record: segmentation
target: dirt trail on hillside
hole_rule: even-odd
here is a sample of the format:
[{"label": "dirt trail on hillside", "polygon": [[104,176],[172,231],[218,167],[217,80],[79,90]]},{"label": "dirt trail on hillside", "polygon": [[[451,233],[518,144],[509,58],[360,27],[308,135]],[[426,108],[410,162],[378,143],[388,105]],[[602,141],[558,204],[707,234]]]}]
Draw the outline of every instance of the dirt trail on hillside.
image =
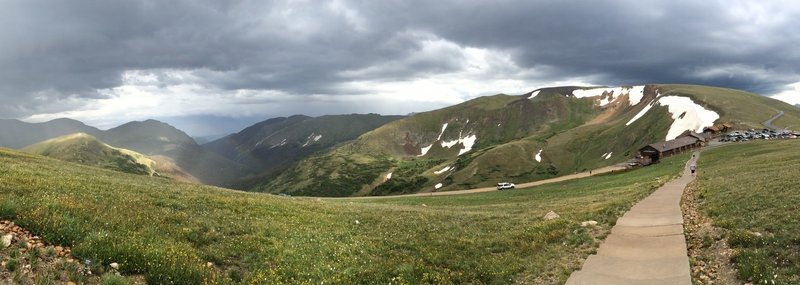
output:
[{"label": "dirt trail on hillside", "polygon": [[618,99],[607,107],[605,109],[603,112],[591,120],[582,125],[583,126],[595,125],[604,123],[608,122],[610,118],[611,118],[624,106],[629,104],[629,95],[619,95],[620,99]]},{"label": "dirt trail on hillside", "polygon": [[[440,196],[459,195],[485,192],[498,191],[495,187],[485,187],[483,188],[436,192],[420,193],[389,196],[376,196],[327,198],[328,199],[379,199],[392,198],[409,197],[432,196]],[[545,184],[560,182],[575,179],[582,178],[590,176],[589,172],[583,172],[574,174],[548,179],[524,183],[516,184],[516,188],[525,188],[537,186]],[[610,166],[601,168],[590,171],[593,175],[607,173],[626,169],[625,167],[617,166]],[[516,191],[514,190],[503,190],[506,191]]]}]

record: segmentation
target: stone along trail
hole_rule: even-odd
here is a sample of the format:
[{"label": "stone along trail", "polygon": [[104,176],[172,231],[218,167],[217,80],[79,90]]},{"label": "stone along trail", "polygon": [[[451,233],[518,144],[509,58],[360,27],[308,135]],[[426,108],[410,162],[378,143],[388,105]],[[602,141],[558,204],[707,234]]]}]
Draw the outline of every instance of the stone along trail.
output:
[{"label": "stone along trail", "polygon": [[680,204],[683,191],[694,178],[688,168],[700,155],[696,151],[694,157],[687,163],[682,176],[665,184],[652,194],[635,205],[619,219],[608,236],[598,249],[596,254],[587,258],[581,270],[573,272],[567,281],[566,285],[611,284],[615,285],[634,284],[659,284],[670,285],[683,284],[690,285],[691,281],[687,248],[683,231],[683,220]]}]

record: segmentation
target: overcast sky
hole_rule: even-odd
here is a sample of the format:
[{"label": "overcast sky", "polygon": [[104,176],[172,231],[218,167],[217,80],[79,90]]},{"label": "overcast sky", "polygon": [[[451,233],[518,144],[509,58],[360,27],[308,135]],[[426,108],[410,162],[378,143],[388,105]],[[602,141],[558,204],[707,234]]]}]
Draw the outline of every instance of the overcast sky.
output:
[{"label": "overcast sky", "polygon": [[[0,10],[0,117],[39,121],[68,116],[105,129],[132,120],[163,118],[197,136],[237,130],[237,125],[278,116],[359,113],[403,114],[440,108],[479,96],[499,93],[520,94],[545,86],[572,85],[624,85],[648,83],[696,83],[741,89],[800,104],[800,3],[793,1],[534,1],[470,1],[466,0],[406,1],[204,1],[72,0],[68,1],[2,0]],[[186,121],[211,121],[222,118],[227,123],[204,127]]]}]

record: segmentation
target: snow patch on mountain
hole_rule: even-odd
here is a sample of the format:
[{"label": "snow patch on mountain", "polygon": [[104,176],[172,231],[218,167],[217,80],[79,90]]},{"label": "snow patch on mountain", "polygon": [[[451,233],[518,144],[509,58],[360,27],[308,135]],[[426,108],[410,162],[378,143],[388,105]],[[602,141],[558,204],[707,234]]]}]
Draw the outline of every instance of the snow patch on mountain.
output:
[{"label": "snow patch on mountain", "polygon": [[534,99],[538,94],[539,96],[540,90],[535,90],[537,91],[532,92],[530,96],[529,95],[528,99]]},{"label": "snow patch on mountain", "polygon": [[391,179],[392,178],[392,174],[394,173],[390,172],[386,175],[385,181],[386,179],[387,181]]},{"label": "snow patch on mountain", "polygon": [[626,126],[630,125],[631,124],[646,114],[653,106],[657,104],[658,100],[657,98],[656,100],[655,100],[648,104],[638,113],[627,123],[626,122]]},{"label": "snow patch on mountain", "polygon": [[702,133],[704,128],[713,126],[714,122],[721,117],[715,111],[708,110],[694,102],[691,98],[675,96],[666,96],[659,99],[659,104],[667,106],[674,120],[667,135],[666,140],[671,140],[676,138],[687,129],[698,133]]},{"label": "snow patch on mountain", "polygon": [[417,156],[422,156],[426,155],[427,152],[432,148],[433,144],[430,145],[426,147],[422,147],[421,150],[421,154]]},{"label": "snow patch on mountain", "polygon": [[535,159],[537,162],[541,162],[542,159],[541,156],[543,149],[540,149],[538,153],[535,155]]},{"label": "snow patch on mountain", "polygon": [[610,159],[612,154],[614,153],[612,152],[608,152],[610,153],[605,154],[603,158],[606,160]]},{"label": "snow patch on mountain", "polygon": [[644,96],[644,85],[640,85],[638,86],[634,86],[628,91],[629,99],[629,103],[631,107],[640,103]]},{"label": "snow patch on mountain", "polygon": [[449,166],[447,166],[442,169],[438,171],[434,171],[434,174],[438,175],[447,171],[451,169],[451,167]]},{"label": "snow patch on mountain", "polygon": [[438,183],[433,187],[437,190],[443,187],[443,184],[442,183]]},{"label": "snow patch on mountain", "polygon": [[[435,143],[440,141],[440,145],[445,148],[450,148],[460,143],[465,147],[460,150],[458,156],[471,150],[474,144],[477,139],[477,135],[469,135],[463,138],[461,132],[459,134],[459,139],[450,141],[441,141],[441,139],[445,131],[448,126],[448,123],[443,123],[440,133],[435,142],[428,146],[420,148],[421,154],[417,156],[424,156],[432,148]],[[469,122],[469,120],[466,121]]]},{"label": "snow patch on mountain", "polygon": [[[601,97],[598,101],[599,106],[605,106],[617,100],[620,96],[627,95],[629,96],[629,102],[631,106],[638,104],[643,97],[644,85],[639,86],[625,87],[620,87],[604,88],[606,87],[587,89],[577,89],[572,91],[572,95],[578,98],[595,97]],[[602,97],[605,92],[606,96]]]},{"label": "snow patch on mountain", "polygon": [[628,122],[626,126],[634,122],[646,114],[651,108],[657,104],[668,108],[668,112],[672,115],[673,122],[669,130],[665,140],[671,140],[676,138],[682,133],[688,130],[700,133],[707,127],[713,126],[714,122],[721,117],[713,110],[708,110],[696,103],[691,98],[678,96],[666,96],[659,97],[648,105]]},{"label": "snow patch on mountain", "polygon": [[287,141],[287,139],[284,139],[279,143],[271,146],[270,148],[274,148],[286,145]]},{"label": "snow patch on mountain", "polygon": [[301,146],[304,147],[305,147],[310,144],[310,143],[319,141],[322,137],[322,136],[323,135],[319,134],[312,133],[307,139],[307,141]]},{"label": "snow patch on mountain", "polygon": [[477,136],[473,134],[462,138],[460,136],[462,135],[459,135],[459,139],[451,141],[445,141],[441,142],[441,146],[446,148],[450,148],[460,143],[464,146],[459,152],[458,156],[459,155],[463,154],[471,150],[474,145],[475,141],[477,140]]},{"label": "snow patch on mountain", "polygon": [[441,140],[441,138],[446,129],[448,125],[448,123],[444,123],[442,126],[441,132],[440,133],[438,137],[437,136],[437,141]]}]

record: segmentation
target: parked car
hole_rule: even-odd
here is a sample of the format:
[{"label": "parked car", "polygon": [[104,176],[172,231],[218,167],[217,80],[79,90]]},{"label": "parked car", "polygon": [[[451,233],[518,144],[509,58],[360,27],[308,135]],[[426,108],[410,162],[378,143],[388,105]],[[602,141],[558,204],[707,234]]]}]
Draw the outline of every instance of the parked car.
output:
[{"label": "parked car", "polygon": [[496,186],[498,190],[513,189],[515,188],[515,184],[506,182],[500,182],[502,183],[497,183],[497,185]]}]

